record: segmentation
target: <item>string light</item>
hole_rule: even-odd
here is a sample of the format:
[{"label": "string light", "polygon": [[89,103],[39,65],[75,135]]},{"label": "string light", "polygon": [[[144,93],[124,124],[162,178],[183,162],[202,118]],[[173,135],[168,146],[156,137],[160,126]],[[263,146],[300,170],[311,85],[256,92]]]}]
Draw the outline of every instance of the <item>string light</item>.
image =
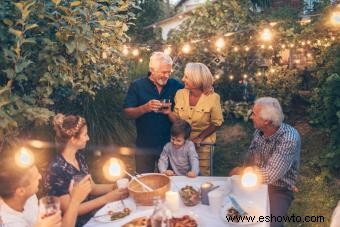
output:
[{"label": "string light", "polygon": [[275,69],[271,69],[270,72],[273,73],[275,72]]},{"label": "string light", "polygon": [[261,76],[263,74],[261,72],[257,72],[257,76]]},{"label": "string light", "polygon": [[245,74],[243,76],[244,79],[248,78],[248,76],[249,75]]},{"label": "string light", "polygon": [[127,47],[125,45],[123,48],[122,54],[123,52],[123,55],[127,56],[129,52]]},{"label": "string light", "polygon": [[286,45],[284,44],[281,46],[283,50],[284,48],[285,50]]},{"label": "string light", "polygon": [[312,57],[311,53],[307,53],[307,58],[311,58]]},{"label": "string light", "polygon": [[234,47],[234,51],[237,52],[238,52],[239,48],[238,50],[238,47]]},{"label": "string light", "polygon": [[272,45],[268,45],[270,46],[267,48],[272,50],[273,49]]},{"label": "string light", "polygon": [[132,52],[132,55],[135,57],[139,55],[139,50],[138,49],[134,49]]},{"label": "string light", "polygon": [[246,50],[248,52],[250,48],[246,46],[245,48],[245,52]]},{"label": "string light", "polygon": [[139,61],[141,64],[143,62],[143,58],[140,58]]},{"label": "string light", "polygon": [[261,38],[264,42],[265,40],[266,42],[271,40],[272,39],[272,35],[271,31],[267,28],[263,30],[261,34]]},{"label": "string light", "polygon": [[216,41],[215,46],[220,49],[224,48],[225,46],[225,42],[223,38],[218,38]]},{"label": "string light", "polygon": [[231,74],[229,77],[230,80],[233,80],[234,78],[233,74],[232,76]]},{"label": "string light", "polygon": [[183,53],[188,54],[191,50],[191,48],[189,44],[185,44],[184,46],[183,44],[182,51]]},{"label": "string light", "polygon": [[265,47],[265,45],[261,45],[261,49],[264,49]]}]

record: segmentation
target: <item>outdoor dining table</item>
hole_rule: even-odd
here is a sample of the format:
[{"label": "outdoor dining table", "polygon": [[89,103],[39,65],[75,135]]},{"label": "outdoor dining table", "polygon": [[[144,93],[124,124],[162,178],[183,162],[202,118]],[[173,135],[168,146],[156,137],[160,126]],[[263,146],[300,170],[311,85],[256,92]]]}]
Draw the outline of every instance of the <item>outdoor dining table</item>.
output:
[{"label": "outdoor dining table", "polygon": [[[270,216],[268,192],[268,188],[266,184],[257,185],[256,188],[249,191],[241,186],[240,181],[241,181],[239,176],[233,176],[232,178],[226,177],[208,177],[202,176],[194,178],[189,178],[185,176],[173,176],[171,179],[171,191],[179,191],[179,189],[188,185],[198,188],[204,183],[209,182],[216,186],[218,185],[220,190],[227,187],[227,183],[229,180],[232,184],[232,191],[229,193],[237,200],[246,200],[255,205],[257,210],[256,215],[257,216],[254,223],[229,223],[221,218],[225,211],[218,214],[212,212],[209,205],[198,204],[198,205],[191,207],[186,207],[181,201],[180,206],[181,211],[194,213],[198,219],[198,223],[199,227],[208,227],[212,226],[216,227],[237,226],[245,225],[255,227],[266,227],[271,224],[267,222],[257,222],[259,215],[266,216]],[[153,213],[154,206],[145,206],[137,205],[136,210],[126,217],[116,221],[107,223],[99,222],[93,218],[84,227],[90,227],[99,226],[97,227],[121,226],[134,219],[143,216],[149,216]],[[124,200],[129,203],[134,200],[130,197]]]}]

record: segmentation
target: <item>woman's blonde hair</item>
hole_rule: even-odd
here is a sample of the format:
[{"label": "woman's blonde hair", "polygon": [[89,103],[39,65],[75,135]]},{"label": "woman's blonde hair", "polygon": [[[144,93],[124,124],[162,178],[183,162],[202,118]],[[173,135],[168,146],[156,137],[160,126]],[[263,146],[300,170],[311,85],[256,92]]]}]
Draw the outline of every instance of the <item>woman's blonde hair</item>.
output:
[{"label": "woman's blonde hair", "polygon": [[185,68],[184,73],[184,74],[193,84],[197,89],[201,89],[204,92],[208,92],[212,90],[213,81],[213,77],[208,67],[202,63],[196,62],[194,63],[188,63]]}]

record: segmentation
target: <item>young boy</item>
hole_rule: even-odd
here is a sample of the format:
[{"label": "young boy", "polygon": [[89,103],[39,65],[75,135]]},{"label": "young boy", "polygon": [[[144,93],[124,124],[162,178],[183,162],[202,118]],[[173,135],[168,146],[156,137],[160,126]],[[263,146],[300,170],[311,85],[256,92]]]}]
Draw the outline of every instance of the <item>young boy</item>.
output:
[{"label": "young boy", "polygon": [[159,160],[158,165],[159,171],[169,176],[178,175],[185,175],[189,177],[196,177],[199,173],[199,162],[198,155],[195,149],[194,143],[188,140],[191,131],[191,127],[188,122],[182,120],[178,120],[172,125],[171,132],[171,142],[168,142],[164,147]]}]

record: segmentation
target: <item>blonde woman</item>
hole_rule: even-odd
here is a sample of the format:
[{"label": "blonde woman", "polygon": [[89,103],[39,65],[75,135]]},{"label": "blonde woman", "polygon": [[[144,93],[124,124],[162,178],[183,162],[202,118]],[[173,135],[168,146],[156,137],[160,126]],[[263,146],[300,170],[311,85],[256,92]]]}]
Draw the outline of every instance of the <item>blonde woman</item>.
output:
[{"label": "blonde woman", "polygon": [[[213,91],[213,77],[207,66],[201,63],[188,63],[185,68],[184,75],[182,80],[185,84],[185,88],[177,91],[175,98],[175,103],[174,112],[169,112],[168,115],[172,122],[179,118],[189,122],[192,128],[190,138],[195,144],[204,143],[215,143],[216,139],[216,130],[220,127],[223,122],[222,112],[219,95]],[[198,146],[197,151],[200,161],[200,170],[201,174],[206,176],[211,174],[210,169],[210,150],[209,146]]]}]

